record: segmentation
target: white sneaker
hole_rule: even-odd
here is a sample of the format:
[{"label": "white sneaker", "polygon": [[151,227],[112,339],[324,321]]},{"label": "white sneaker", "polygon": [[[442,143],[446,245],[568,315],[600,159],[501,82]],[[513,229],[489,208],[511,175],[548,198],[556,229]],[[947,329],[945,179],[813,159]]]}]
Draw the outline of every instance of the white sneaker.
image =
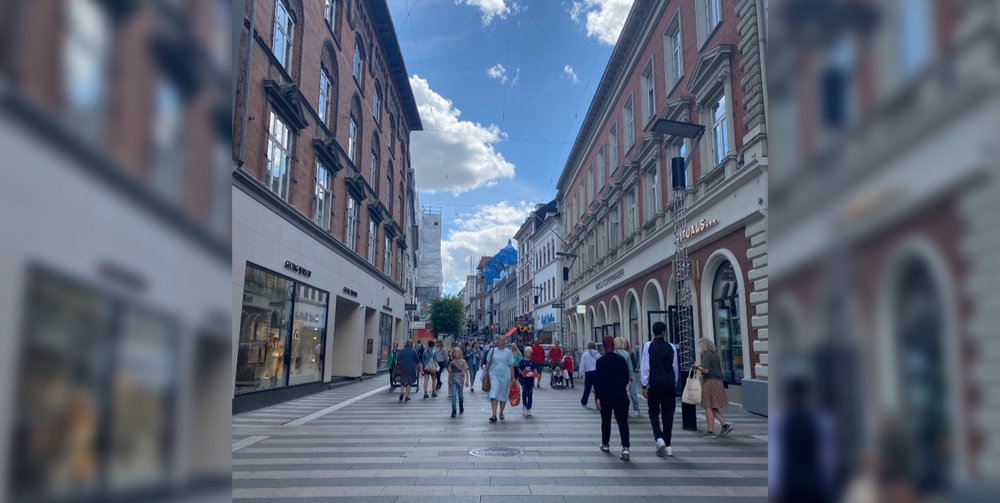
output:
[{"label": "white sneaker", "polygon": [[666,449],[666,455],[670,457],[674,456],[673,455],[671,446],[667,446]]},{"label": "white sneaker", "polygon": [[526,415],[529,417],[533,416],[532,415],[531,410],[529,409],[526,411]]},{"label": "white sneaker", "polygon": [[669,447],[666,446],[665,442],[661,437],[656,440],[657,449],[656,450],[656,455],[660,457],[664,456]]}]

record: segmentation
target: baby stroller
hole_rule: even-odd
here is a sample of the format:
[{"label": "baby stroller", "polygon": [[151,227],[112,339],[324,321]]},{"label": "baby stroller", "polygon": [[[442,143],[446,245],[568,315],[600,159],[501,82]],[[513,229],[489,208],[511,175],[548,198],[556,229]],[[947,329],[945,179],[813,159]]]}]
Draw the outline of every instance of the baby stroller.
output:
[{"label": "baby stroller", "polygon": [[555,363],[553,366],[550,381],[550,387],[553,389],[565,389],[565,382],[563,365],[560,363]]}]

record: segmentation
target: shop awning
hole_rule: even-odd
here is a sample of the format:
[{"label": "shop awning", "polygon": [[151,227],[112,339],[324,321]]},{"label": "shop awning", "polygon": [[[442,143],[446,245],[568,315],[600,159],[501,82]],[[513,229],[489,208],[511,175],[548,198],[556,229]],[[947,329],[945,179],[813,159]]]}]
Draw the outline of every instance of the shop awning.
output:
[{"label": "shop awning", "polygon": [[517,327],[513,327],[515,328],[511,328],[504,336],[506,338],[510,337],[512,334],[518,330]]}]

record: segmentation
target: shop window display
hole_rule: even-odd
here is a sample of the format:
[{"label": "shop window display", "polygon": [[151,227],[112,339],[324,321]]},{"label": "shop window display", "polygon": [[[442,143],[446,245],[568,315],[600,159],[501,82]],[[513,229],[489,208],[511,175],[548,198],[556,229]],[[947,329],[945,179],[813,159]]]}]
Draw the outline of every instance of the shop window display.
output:
[{"label": "shop window display", "polygon": [[740,304],[738,282],[733,266],[728,260],[721,264],[716,273],[713,285],[713,315],[716,334],[716,343],[721,361],[723,381],[729,384],[740,384],[744,377],[742,339],[740,313]]},{"label": "shop window display", "polygon": [[387,362],[389,351],[391,345],[393,320],[391,316],[384,313],[380,313],[379,332],[380,347],[378,361],[378,368],[383,369],[387,368]]}]

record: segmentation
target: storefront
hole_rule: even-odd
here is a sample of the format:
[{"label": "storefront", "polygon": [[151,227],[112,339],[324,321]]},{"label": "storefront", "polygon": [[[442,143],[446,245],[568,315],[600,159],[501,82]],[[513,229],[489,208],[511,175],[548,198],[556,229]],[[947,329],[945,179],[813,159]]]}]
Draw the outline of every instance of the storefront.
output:
[{"label": "storefront", "polygon": [[244,282],[243,303],[236,368],[236,394],[322,381],[323,375],[329,293],[247,262]]}]

